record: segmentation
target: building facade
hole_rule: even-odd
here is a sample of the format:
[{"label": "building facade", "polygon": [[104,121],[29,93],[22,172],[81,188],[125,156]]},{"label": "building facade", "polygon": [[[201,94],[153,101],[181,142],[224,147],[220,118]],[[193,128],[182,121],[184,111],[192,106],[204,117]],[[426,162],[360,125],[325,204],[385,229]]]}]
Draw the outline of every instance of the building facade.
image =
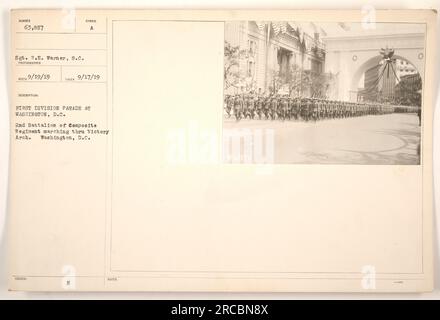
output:
[{"label": "building facade", "polygon": [[225,89],[226,93],[252,92],[267,92],[288,93],[288,87],[295,81],[300,81],[303,72],[311,72],[318,75],[324,71],[325,55],[325,46],[321,39],[318,30],[311,35],[294,22],[267,22],[245,21],[233,21],[225,23],[225,43],[233,47],[238,47],[240,52],[235,70],[239,79]]}]

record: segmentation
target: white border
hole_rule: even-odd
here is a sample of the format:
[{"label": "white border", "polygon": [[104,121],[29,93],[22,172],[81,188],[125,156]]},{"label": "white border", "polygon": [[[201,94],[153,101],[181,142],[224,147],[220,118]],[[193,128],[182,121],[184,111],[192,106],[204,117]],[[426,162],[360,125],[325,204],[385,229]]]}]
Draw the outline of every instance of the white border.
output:
[{"label": "white border", "polygon": [[[149,299],[224,299],[305,299],[309,298],[320,299],[326,298],[335,299],[387,299],[391,298],[404,299],[440,299],[440,217],[438,210],[434,210],[434,226],[436,230],[434,234],[435,291],[431,293],[417,294],[338,294],[316,293],[312,294],[300,293],[263,293],[259,294],[245,293],[102,293],[39,293],[7,292],[7,282],[5,232],[4,228],[6,217],[9,150],[9,85],[7,79],[9,79],[9,12],[10,8],[33,7],[47,8],[54,7],[59,8],[64,3],[66,7],[95,8],[104,6],[108,8],[141,8],[152,9],[156,8],[171,9],[273,9],[359,9],[364,5],[371,5],[378,9],[435,9],[440,12],[440,3],[436,0],[407,0],[403,6],[401,0],[372,0],[368,1],[356,0],[341,0],[330,3],[324,0],[274,0],[270,1],[244,0],[203,1],[199,0],[150,0],[147,7],[144,0],[109,0],[105,2],[97,0],[41,0],[37,2],[33,0],[2,0],[0,4],[1,11],[0,22],[0,70],[2,70],[0,80],[0,299],[96,299],[116,298]],[[440,168],[440,117],[439,112],[440,102],[437,89],[437,94],[435,98],[436,104],[434,108],[434,144],[434,199],[440,199],[440,188],[436,188],[440,183],[440,172],[435,168]],[[439,88],[440,63],[435,66],[437,76],[435,87]],[[440,29],[440,19],[437,19],[437,29]],[[437,53],[439,47],[437,42]]]}]

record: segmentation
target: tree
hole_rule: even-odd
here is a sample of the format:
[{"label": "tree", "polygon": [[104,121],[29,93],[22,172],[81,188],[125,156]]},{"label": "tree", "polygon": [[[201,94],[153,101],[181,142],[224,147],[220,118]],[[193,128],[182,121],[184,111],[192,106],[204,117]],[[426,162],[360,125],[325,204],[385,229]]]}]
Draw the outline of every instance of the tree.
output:
[{"label": "tree", "polygon": [[421,78],[419,74],[414,74],[410,75],[402,76],[399,82],[396,86],[395,91],[395,103],[403,105],[421,106],[421,96],[420,92],[422,88],[422,83]]},{"label": "tree", "polygon": [[289,70],[288,74],[286,75],[287,81],[289,85],[289,95],[292,96],[303,96],[303,95],[307,90],[307,89],[310,85],[310,79],[307,74],[302,68],[297,65],[292,65]]},{"label": "tree", "polygon": [[328,90],[329,85],[328,81],[329,77],[329,74],[323,73],[318,73],[310,70],[306,72],[306,73],[309,79],[308,80],[310,88],[310,96],[314,98],[326,98],[327,88]]},{"label": "tree", "polygon": [[232,86],[236,87],[238,85],[240,77],[240,71],[239,67],[240,53],[239,46],[230,46],[229,42],[225,41],[224,50],[224,55],[225,59],[224,66],[224,79],[225,89],[226,89]]},{"label": "tree", "polygon": [[254,79],[248,77],[245,70],[241,68],[247,61],[249,57],[249,50],[241,49],[240,46],[232,46],[229,42],[225,41],[224,50],[224,80],[225,90],[231,87],[238,88],[244,88],[245,91],[251,91],[256,87],[256,83]]},{"label": "tree", "polygon": [[279,77],[281,78],[285,78],[288,85],[289,91],[289,96],[308,96],[318,98],[326,98],[329,89],[331,85],[334,85],[335,76],[331,73],[320,73],[309,70],[303,70],[300,66],[292,65],[286,75],[280,74]]}]

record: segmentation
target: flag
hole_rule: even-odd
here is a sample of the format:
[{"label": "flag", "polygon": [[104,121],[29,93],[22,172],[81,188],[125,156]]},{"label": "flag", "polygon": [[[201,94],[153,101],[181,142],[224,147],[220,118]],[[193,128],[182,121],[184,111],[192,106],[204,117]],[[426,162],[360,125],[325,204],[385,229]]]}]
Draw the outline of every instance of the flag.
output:
[{"label": "flag", "polygon": [[281,32],[283,33],[287,33],[287,23],[285,22],[281,22],[280,24]]},{"label": "flag", "polygon": [[256,21],[257,26],[260,31],[264,30],[264,29],[266,25],[267,24],[263,21]]},{"label": "flag", "polygon": [[272,27],[274,31],[274,34],[277,35],[280,33],[281,29],[281,23],[279,22],[272,22]]},{"label": "flag", "polygon": [[297,30],[299,27],[297,23],[292,21],[290,21],[286,23],[294,30]]}]

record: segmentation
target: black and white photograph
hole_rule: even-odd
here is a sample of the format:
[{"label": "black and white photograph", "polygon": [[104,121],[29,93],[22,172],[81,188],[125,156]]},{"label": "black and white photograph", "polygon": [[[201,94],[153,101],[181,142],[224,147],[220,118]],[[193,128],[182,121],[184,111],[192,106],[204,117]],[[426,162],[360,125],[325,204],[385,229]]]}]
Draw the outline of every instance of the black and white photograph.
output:
[{"label": "black and white photograph", "polygon": [[421,164],[422,93],[425,62],[425,24],[405,23],[381,23],[269,21],[230,21],[225,23],[224,65],[223,138],[223,161],[227,163],[323,164],[416,165]]}]

